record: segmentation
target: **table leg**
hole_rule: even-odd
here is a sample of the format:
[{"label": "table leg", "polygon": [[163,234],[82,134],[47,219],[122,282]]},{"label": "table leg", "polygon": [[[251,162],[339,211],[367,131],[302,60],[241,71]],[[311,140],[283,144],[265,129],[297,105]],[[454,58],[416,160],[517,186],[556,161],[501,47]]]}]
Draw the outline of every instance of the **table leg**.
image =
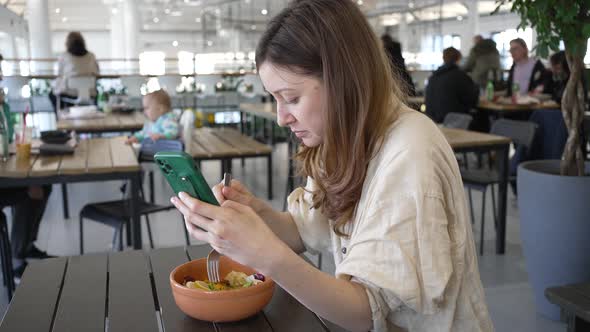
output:
[{"label": "table leg", "polygon": [[570,332],[575,332],[588,331],[590,328],[590,322],[585,321],[579,317],[578,317],[573,313],[568,312],[566,315],[567,331]]},{"label": "table leg", "polygon": [[267,169],[268,189],[268,199],[271,200],[272,200],[273,196],[272,183],[272,155],[271,153],[268,157],[267,162]]},{"label": "table leg", "polygon": [[141,184],[141,177],[139,172],[131,176],[131,193],[130,208],[131,222],[132,244],[134,249],[142,249],[141,225],[140,221],[139,208],[139,192]]},{"label": "table leg", "polygon": [[506,223],[507,211],[508,182],[509,174],[509,145],[503,145],[498,151],[498,164],[500,176],[498,199],[498,222],[496,238],[496,254],[505,254]]},{"label": "table leg", "polygon": [[290,135],[287,138],[287,145],[288,143],[287,151],[288,171],[286,184],[285,197],[283,203],[283,210],[286,211],[287,205],[287,199],[289,195],[293,189],[294,185],[294,168],[293,163],[292,156],[294,149],[294,144],[293,139]]},{"label": "table leg", "polygon": [[240,109],[239,115],[240,115],[239,119],[240,123],[240,130],[241,134],[244,134],[245,130],[244,120],[243,113]]},{"label": "table leg", "polygon": [[268,137],[267,134],[268,125],[267,123],[268,121],[264,118],[261,120],[263,121],[262,126],[262,140],[268,142],[267,137]]},{"label": "table leg", "polygon": [[150,196],[150,203],[154,204],[155,200],[154,179],[154,173],[153,171],[149,171],[148,175],[149,177]]},{"label": "table leg", "polygon": [[69,212],[68,201],[67,186],[66,182],[61,184],[62,190],[63,210],[64,219],[69,219]]}]

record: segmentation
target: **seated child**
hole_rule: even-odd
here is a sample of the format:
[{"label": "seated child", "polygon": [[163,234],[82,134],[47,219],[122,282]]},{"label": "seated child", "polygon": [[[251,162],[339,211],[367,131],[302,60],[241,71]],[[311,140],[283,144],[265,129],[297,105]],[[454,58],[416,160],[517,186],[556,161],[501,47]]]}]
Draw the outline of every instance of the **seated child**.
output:
[{"label": "seated child", "polygon": [[126,144],[139,143],[144,139],[148,137],[155,141],[159,139],[174,139],[178,137],[179,133],[179,125],[175,116],[171,111],[171,101],[169,96],[165,90],[159,90],[150,93],[144,96],[142,101],[143,105],[143,111],[149,121],[145,123],[141,131],[135,133],[127,139]]}]

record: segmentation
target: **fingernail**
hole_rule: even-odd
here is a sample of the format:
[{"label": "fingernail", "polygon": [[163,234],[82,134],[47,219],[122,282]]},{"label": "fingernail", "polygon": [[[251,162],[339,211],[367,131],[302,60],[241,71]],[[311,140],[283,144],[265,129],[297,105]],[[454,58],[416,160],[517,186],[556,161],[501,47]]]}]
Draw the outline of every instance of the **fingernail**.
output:
[{"label": "fingernail", "polygon": [[178,195],[180,199],[182,199],[186,198],[186,193],[184,192],[180,192]]},{"label": "fingernail", "polygon": [[176,198],[175,197],[171,197],[170,200],[172,203],[176,203]]}]

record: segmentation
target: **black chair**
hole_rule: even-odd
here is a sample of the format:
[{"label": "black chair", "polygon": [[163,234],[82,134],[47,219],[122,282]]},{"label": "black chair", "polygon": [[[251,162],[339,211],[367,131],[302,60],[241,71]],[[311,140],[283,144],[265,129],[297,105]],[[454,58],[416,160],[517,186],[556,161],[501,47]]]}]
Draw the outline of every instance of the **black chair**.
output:
[{"label": "black chair", "polygon": [[[183,143],[179,140],[174,140],[162,139],[154,141],[149,138],[145,138],[142,142],[141,150],[139,152],[138,159],[140,163],[143,162],[153,163],[155,154],[160,151],[184,151],[184,147]],[[153,204],[155,200],[154,185],[154,176],[153,171],[149,170],[148,173],[148,183],[150,191],[150,197],[149,202]]]},{"label": "black chair", "polygon": [[0,210],[0,256],[2,267],[2,272],[3,282],[7,289],[8,301],[10,303],[15,288],[11,250],[8,230],[6,218],[5,214]]},{"label": "black chair", "polygon": [[443,121],[443,126],[448,128],[452,128],[463,129],[467,130],[471,124],[473,120],[472,116],[468,114],[455,112],[448,112]]},{"label": "black chair", "polygon": [[[123,227],[127,225],[127,235],[128,241],[130,236],[129,232],[130,218],[130,199],[124,198],[120,200],[87,204],[82,209],[79,216],[80,226],[80,253],[83,254],[83,220],[88,219],[96,221],[115,228],[112,243],[113,248],[117,247],[121,251],[123,247]],[[149,139],[142,141],[142,147],[139,154],[140,161],[153,161],[153,155],[159,151],[182,151],[183,147],[182,142],[170,140],[159,140],[154,142]],[[144,191],[140,187],[140,199],[137,207],[140,216],[145,217],[149,240],[150,248],[154,248],[150,222],[149,218],[149,214],[170,210],[176,208],[172,205],[158,205],[153,202],[153,177],[150,178],[152,201],[150,202],[145,201]],[[184,225],[184,219],[181,218],[184,232],[186,245],[190,245],[189,235]],[[122,185],[121,191],[125,196],[126,189],[126,185]]]},{"label": "black chair", "polygon": [[[442,127],[468,130],[473,120],[473,118],[470,114],[454,112],[448,112],[444,119],[442,125],[444,126]],[[459,155],[455,154],[460,165],[464,164],[465,166],[468,161],[467,157],[467,153],[463,153]]]},{"label": "black chair", "polygon": [[[461,169],[461,173],[464,185],[468,188],[469,201],[472,224],[475,220],[473,207],[472,190],[482,191],[481,233],[480,234],[480,254],[483,255],[483,247],[485,219],[486,194],[488,186],[491,186],[492,206],[494,222],[497,226],[497,221],[494,185],[500,183],[500,175],[496,168],[491,167],[491,164],[486,167],[475,169]],[[531,122],[503,119],[499,119],[493,123],[490,133],[511,138],[517,152],[516,156],[523,157],[531,148],[536,133],[537,125]],[[519,160],[510,161],[517,164],[521,161],[524,161],[524,158]],[[494,158],[490,154],[489,161]]]}]

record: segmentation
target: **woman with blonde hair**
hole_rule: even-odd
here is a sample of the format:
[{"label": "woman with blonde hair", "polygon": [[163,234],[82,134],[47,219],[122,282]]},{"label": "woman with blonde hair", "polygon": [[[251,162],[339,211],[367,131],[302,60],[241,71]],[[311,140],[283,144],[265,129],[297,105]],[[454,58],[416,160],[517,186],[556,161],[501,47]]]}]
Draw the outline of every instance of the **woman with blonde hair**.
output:
[{"label": "woman with blonde hair", "polygon": [[[477,266],[476,254],[459,171],[453,152],[437,127],[426,116],[407,108],[379,41],[358,7],[350,0],[302,0],[293,2],[270,22],[257,47],[256,62],[263,85],[276,98],[278,124],[289,127],[303,144],[297,156],[302,174],[308,178],[306,188],[298,188],[288,197],[288,212],[274,211],[269,204],[255,197],[239,182],[234,180],[229,187],[215,186],[214,191],[222,206],[213,206],[182,193],[170,199],[184,216],[187,228],[196,239],[208,242],[218,251],[269,276],[304,305],[319,315],[349,330],[395,331],[401,329],[412,331],[493,331],[489,317]],[[331,251],[335,260],[335,276],[323,273],[298,255],[304,251]]]}]

